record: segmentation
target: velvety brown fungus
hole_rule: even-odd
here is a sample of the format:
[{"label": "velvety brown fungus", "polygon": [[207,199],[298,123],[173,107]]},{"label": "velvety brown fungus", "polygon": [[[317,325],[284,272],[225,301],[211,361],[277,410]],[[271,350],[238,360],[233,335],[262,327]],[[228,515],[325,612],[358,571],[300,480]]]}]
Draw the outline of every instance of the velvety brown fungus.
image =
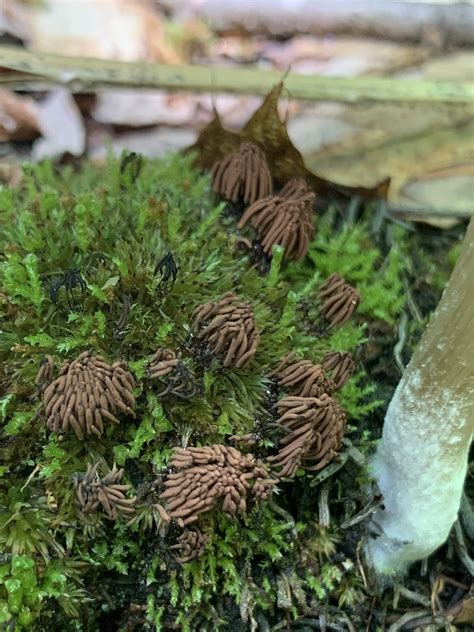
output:
[{"label": "velvety brown fungus", "polygon": [[331,394],[335,390],[335,386],[331,379],[328,379],[322,366],[318,364],[314,364],[308,360],[297,360],[293,354],[288,354],[280,363],[275,370],[270,373],[268,377],[276,377],[279,386],[286,389],[293,395],[303,397],[319,397],[324,394]]},{"label": "velvety brown fungus", "polygon": [[53,381],[54,373],[54,362],[52,356],[48,355],[44,359],[41,364],[35,379],[35,383],[42,391]]},{"label": "velvety brown fungus", "polygon": [[330,375],[330,378],[336,390],[342,388],[355,372],[355,363],[350,352],[332,352],[325,355],[322,361],[322,366],[325,372]]},{"label": "velvety brown fungus", "polygon": [[306,182],[303,178],[291,178],[284,186],[279,193],[279,197],[288,198],[299,198],[304,196],[311,192]]}]

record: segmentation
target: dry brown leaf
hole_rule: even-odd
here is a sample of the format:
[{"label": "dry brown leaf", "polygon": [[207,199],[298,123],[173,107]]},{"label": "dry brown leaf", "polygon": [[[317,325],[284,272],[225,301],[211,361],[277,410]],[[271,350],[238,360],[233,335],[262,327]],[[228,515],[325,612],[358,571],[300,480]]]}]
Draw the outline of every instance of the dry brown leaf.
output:
[{"label": "dry brown leaf", "polygon": [[39,125],[37,111],[37,105],[35,101],[29,97],[25,96],[20,96],[8,90],[0,90],[0,141],[7,141],[11,140],[22,141],[27,141],[35,139],[39,134]]},{"label": "dry brown leaf", "polygon": [[70,93],[65,88],[56,88],[50,92],[46,98],[38,107],[38,116],[40,129],[43,137],[37,140],[33,145],[32,156],[34,160],[39,160],[45,157],[58,157],[68,153],[75,156],[80,156],[85,152],[86,136],[83,119]]},{"label": "dry brown leaf", "polygon": [[474,209],[474,164],[457,165],[436,171],[428,172],[415,179],[408,180],[404,186],[400,189],[399,198],[402,203],[417,205],[421,207],[431,208],[435,211],[445,212],[451,209],[458,213],[471,214]]},{"label": "dry brown leaf", "polygon": [[369,198],[385,198],[388,190],[388,179],[374,188],[348,187],[325,180],[308,170],[305,165],[301,154],[292,143],[287,131],[286,122],[281,121],[278,111],[278,102],[283,89],[283,81],[272,89],[258,109],[240,132],[231,132],[223,127],[217,112],[214,119],[201,133],[196,143],[187,150],[197,152],[197,164],[202,168],[211,169],[214,162],[238,147],[243,140],[250,141],[260,146],[265,153],[276,186],[283,186],[291,177],[303,177],[320,197],[321,204],[328,199],[346,198],[356,194]]},{"label": "dry brown leaf", "polygon": [[[387,153],[396,155],[398,151],[390,151],[390,147],[401,141],[453,126],[468,121],[472,114],[472,106],[456,106],[441,104],[428,108],[425,104],[416,105],[396,104],[372,104],[350,105],[331,103],[305,104],[303,112],[289,122],[290,135],[299,147],[302,142],[303,152],[310,168],[332,160],[336,169],[341,158],[351,155],[355,158],[354,166],[360,165],[364,162],[366,153],[387,144]],[[364,168],[364,186],[369,186],[380,177],[380,171],[385,168],[384,161],[375,165],[376,170]],[[347,183],[352,185],[351,174],[347,173]],[[346,163],[342,172],[347,172]]]},{"label": "dry brown leaf", "polygon": [[455,217],[472,212],[474,195],[474,172],[472,168],[472,139],[474,131],[467,108],[415,108],[411,109],[386,105],[349,112],[344,108],[340,112],[327,110],[327,146],[321,146],[311,140],[317,132],[316,124],[311,125],[311,115],[325,114],[323,110],[311,108],[308,114],[303,114],[298,125],[292,124],[292,136],[298,141],[304,133],[307,122],[308,140],[304,146],[305,158],[309,167],[317,168],[321,175],[332,180],[338,180],[348,185],[361,184],[370,187],[387,176],[391,178],[388,200],[393,208],[413,212],[426,213],[425,218],[438,227],[441,215]]},{"label": "dry brown leaf", "polygon": [[196,162],[198,166],[204,169],[211,169],[215,161],[239,147],[240,143],[240,138],[239,133],[228,130],[223,127],[217,110],[215,110],[214,118],[200,133],[196,143],[190,147],[185,151],[195,151],[197,154]]}]

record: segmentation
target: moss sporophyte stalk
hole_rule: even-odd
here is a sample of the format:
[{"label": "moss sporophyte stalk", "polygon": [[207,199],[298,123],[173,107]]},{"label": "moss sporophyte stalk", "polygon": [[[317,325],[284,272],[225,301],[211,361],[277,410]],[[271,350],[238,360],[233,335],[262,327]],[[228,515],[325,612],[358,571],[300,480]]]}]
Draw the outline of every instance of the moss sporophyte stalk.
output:
[{"label": "moss sporophyte stalk", "polygon": [[[327,466],[348,461],[337,475],[353,482],[365,474],[345,455],[344,441],[357,432],[366,415],[378,406],[370,380],[352,357],[364,343],[366,323],[374,319],[392,322],[404,303],[402,254],[394,247],[386,256],[372,244],[365,224],[335,230],[332,213],[315,214],[311,183],[294,179],[285,190],[271,189],[263,151],[246,148],[238,181],[226,172],[226,163],[235,169],[236,157],[213,170],[217,190],[242,203],[241,216],[226,212],[228,202],[213,190],[211,176],[192,167],[194,156],[170,156],[162,160],[111,159],[101,168],[86,163],[78,170],[54,167],[49,161],[26,167],[19,187],[0,189],[1,366],[0,529],[0,622],[15,629],[104,630],[106,617],[116,629],[185,630],[250,629],[283,616],[298,619],[317,603],[355,603],[361,596],[355,568],[336,555],[337,539],[331,527],[317,528],[318,492],[311,484]],[[240,247],[240,237],[260,243],[270,264],[265,273],[254,259],[255,253]],[[344,487],[336,480],[333,494],[340,499]]]}]

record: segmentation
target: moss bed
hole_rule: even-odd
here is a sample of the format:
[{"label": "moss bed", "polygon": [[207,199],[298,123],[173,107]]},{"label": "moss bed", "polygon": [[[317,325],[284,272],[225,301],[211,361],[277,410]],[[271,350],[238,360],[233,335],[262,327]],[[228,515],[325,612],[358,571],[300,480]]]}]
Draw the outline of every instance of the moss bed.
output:
[{"label": "moss bed", "polygon": [[[384,220],[376,206],[366,208],[359,219],[349,221],[345,208],[331,207],[316,218],[316,233],[304,260],[286,263],[278,246],[270,259],[242,248],[234,210],[213,195],[208,175],[194,170],[191,157],[173,156],[139,165],[132,158],[110,159],[105,166],[56,167],[50,162],[24,167],[24,179],[16,189],[0,188],[0,550],[0,630],[200,630],[317,630],[384,630],[414,604],[402,596],[394,602],[392,588],[383,591],[367,585],[357,548],[367,522],[352,520],[366,505],[371,480],[367,462],[381,431],[384,408],[446,280],[457,250],[460,230],[440,232]],[[358,371],[336,395],[348,418],[340,456],[318,473],[299,470],[293,479],[280,481],[270,499],[249,503],[245,513],[233,519],[218,509],[200,515],[199,528],[208,538],[201,557],[180,565],[173,548],[182,530],[174,523],[166,527],[156,509],[175,446],[230,445],[231,435],[257,433],[256,458],[275,454],[275,402],[286,393],[266,376],[288,352],[318,362],[328,351],[352,351]],[[71,361],[84,351],[103,356],[106,362],[125,361],[134,378],[135,418],[121,416],[119,424],[105,424],[104,434],[79,441],[73,433],[58,434],[47,429],[36,376],[45,356],[53,358],[56,377],[65,360]],[[193,341],[193,312],[200,305],[231,291],[252,305],[261,339],[253,359],[242,368],[224,368],[218,358],[205,361]],[[110,520],[102,510],[83,517],[78,512],[74,483],[91,463],[98,463],[102,477],[116,465],[124,470],[123,481],[137,498],[134,515]],[[363,297],[355,318],[330,335],[319,334],[311,315],[318,286],[332,272],[339,272]],[[196,380],[197,393],[191,398],[162,397],[147,373],[148,362],[159,346],[175,350]],[[404,582],[412,590],[429,597],[430,583],[417,567]],[[61,283],[67,270],[84,280],[67,293]],[[449,551],[442,550],[434,562],[450,569]],[[166,278],[170,273],[168,252],[177,266],[176,280]]]}]

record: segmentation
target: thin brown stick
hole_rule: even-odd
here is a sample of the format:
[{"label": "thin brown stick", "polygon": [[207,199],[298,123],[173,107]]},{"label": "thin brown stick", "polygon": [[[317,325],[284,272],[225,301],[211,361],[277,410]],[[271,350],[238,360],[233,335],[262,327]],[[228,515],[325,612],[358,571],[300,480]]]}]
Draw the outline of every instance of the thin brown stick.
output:
[{"label": "thin brown stick", "polygon": [[[124,62],[65,56],[47,53],[34,53],[14,47],[0,46],[0,67],[25,73],[29,82],[39,81],[44,85],[44,80],[69,86],[73,91],[86,91],[102,86],[125,86],[141,88],[152,88],[245,94],[266,95],[274,85],[282,81],[282,74],[278,71],[218,66],[208,66],[187,64],[175,65]],[[285,86],[292,98],[316,101],[334,101],[350,103],[378,102],[403,103],[472,103],[474,99],[474,85],[470,82],[437,82],[407,79],[365,77],[348,79],[294,74],[290,73],[285,78]],[[9,84],[9,74],[2,76],[2,83]],[[12,75],[12,86],[19,76]]]}]

